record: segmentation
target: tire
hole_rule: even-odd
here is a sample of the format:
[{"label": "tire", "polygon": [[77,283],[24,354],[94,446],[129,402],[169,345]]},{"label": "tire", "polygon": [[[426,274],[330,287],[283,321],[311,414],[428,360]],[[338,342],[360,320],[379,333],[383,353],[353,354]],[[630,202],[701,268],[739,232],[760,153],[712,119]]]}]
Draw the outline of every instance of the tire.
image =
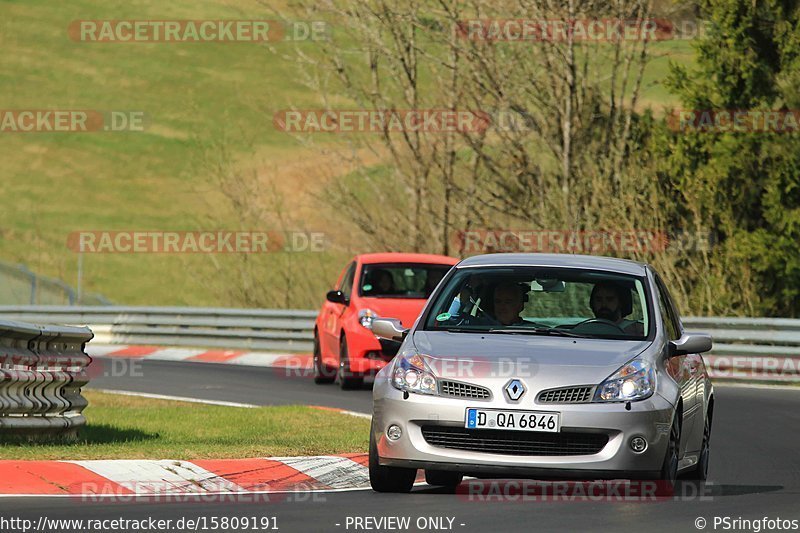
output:
[{"label": "tire", "polygon": [[369,478],[372,489],[377,492],[388,493],[409,493],[413,487],[416,477],[417,470],[408,468],[384,466],[380,465],[374,436],[371,426],[370,431],[369,460]]},{"label": "tire", "polygon": [[698,463],[694,468],[681,477],[685,479],[700,481],[706,481],[708,478],[708,470],[710,455],[710,440],[712,420],[710,411],[705,417],[703,437]]},{"label": "tire", "polygon": [[346,338],[343,335],[340,342],[340,351],[339,364],[337,376],[341,390],[350,390],[362,388],[364,380],[362,376],[354,375],[351,371]]},{"label": "tire", "polygon": [[676,412],[670,431],[667,448],[661,470],[659,475],[659,479],[667,482],[670,488],[674,488],[677,478],[678,464],[680,448],[680,436],[681,430],[680,419],[680,412]]},{"label": "tire", "polygon": [[463,474],[459,472],[436,470],[431,470],[425,469],[425,476],[426,482],[430,485],[447,487],[449,489],[453,489],[461,483],[463,479]]},{"label": "tire", "polygon": [[321,348],[317,332],[315,330],[313,345],[313,360],[314,382],[317,384],[331,384],[335,379],[336,375],[334,371],[325,367],[322,361]]}]

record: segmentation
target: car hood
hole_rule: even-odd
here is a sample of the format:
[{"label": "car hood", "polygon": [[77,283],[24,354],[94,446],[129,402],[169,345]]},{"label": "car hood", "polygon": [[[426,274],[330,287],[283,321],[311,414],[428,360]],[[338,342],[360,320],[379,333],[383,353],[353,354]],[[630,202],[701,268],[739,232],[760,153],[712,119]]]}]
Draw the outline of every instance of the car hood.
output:
[{"label": "car hood", "polygon": [[532,379],[540,385],[540,389],[563,386],[600,383],[625,363],[640,354],[650,345],[651,341],[628,341],[597,339],[586,339],[537,335],[482,334],[417,331],[412,340],[417,350],[429,358],[429,362],[437,376],[466,381],[493,380],[497,378],[506,381],[515,377]]},{"label": "car hood", "polygon": [[377,313],[379,317],[392,318],[398,318],[406,328],[411,328],[423,309],[426,302],[426,299],[406,298],[369,298],[361,297],[360,308],[368,308]]}]

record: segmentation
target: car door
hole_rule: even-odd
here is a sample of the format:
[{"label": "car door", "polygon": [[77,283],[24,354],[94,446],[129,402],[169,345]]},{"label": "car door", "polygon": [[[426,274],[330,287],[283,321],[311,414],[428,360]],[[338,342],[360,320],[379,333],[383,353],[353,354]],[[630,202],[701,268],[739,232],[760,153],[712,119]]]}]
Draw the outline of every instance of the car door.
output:
[{"label": "car door", "polygon": [[[687,388],[692,394],[692,410],[688,414],[691,419],[690,426],[686,427],[684,434],[686,441],[686,451],[690,453],[699,451],[702,445],[706,402],[706,371],[704,362],[701,354],[686,354],[685,361],[691,386]],[[675,318],[679,328],[678,333],[679,337],[684,334],[684,329],[678,308],[667,292],[667,298],[673,309]]]},{"label": "car door", "polygon": [[[338,357],[339,347],[339,334],[342,317],[348,307],[344,304],[331,302],[326,300],[323,309],[323,334],[320,341],[325,343],[322,352],[324,361],[329,364],[336,364],[336,357]],[[356,261],[352,261],[345,268],[336,287],[336,289],[342,292],[349,299],[351,293],[356,267]]]},{"label": "car door", "polygon": [[[680,355],[668,359],[666,363],[667,370],[679,386],[683,403],[683,415],[681,437],[680,456],[684,455],[693,439],[697,408],[696,396],[697,392],[697,380],[693,372],[692,355]],[[659,306],[668,341],[677,340],[682,334],[682,328],[673,302],[666,287],[660,277],[656,274],[655,279],[659,294]]]},{"label": "car door", "polygon": [[347,302],[343,304],[339,303],[329,302],[328,315],[325,320],[328,349],[324,354],[323,361],[330,366],[334,366],[338,365],[339,349],[339,333],[342,329],[342,325],[350,298],[353,291],[353,281],[355,278],[357,262],[353,260],[346,268],[340,284],[336,288],[344,294]]}]

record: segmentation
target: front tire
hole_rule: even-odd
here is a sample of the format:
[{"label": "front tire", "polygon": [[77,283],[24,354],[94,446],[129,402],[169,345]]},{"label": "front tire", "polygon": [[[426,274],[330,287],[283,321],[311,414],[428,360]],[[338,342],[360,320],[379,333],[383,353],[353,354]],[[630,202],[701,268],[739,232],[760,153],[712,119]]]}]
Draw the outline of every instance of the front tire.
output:
[{"label": "front tire", "polygon": [[409,493],[413,487],[416,477],[417,470],[408,468],[384,466],[380,465],[374,434],[371,425],[370,432],[369,457],[369,476],[372,489],[377,492],[388,493]]},{"label": "front tire", "polygon": [[660,472],[659,479],[667,482],[670,488],[674,488],[677,479],[680,445],[680,436],[681,432],[680,417],[680,412],[676,412],[675,417],[670,430],[668,444],[663,464]]},{"label": "front tire", "polygon": [[700,481],[706,481],[708,478],[708,470],[710,455],[710,443],[711,425],[712,421],[710,412],[705,417],[703,438],[698,463],[694,468],[683,476],[686,479]]},{"label": "front tire", "polygon": [[337,374],[341,390],[350,390],[362,388],[364,380],[362,376],[354,375],[350,368],[350,363],[347,342],[343,334],[340,343],[340,349],[339,366]]},{"label": "front tire", "polygon": [[317,384],[330,384],[335,380],[336,374],[325,366],[322,360],[321,348],[319,338],[317,333],[315,330],[313,345],[313,358],[314,382]]}]

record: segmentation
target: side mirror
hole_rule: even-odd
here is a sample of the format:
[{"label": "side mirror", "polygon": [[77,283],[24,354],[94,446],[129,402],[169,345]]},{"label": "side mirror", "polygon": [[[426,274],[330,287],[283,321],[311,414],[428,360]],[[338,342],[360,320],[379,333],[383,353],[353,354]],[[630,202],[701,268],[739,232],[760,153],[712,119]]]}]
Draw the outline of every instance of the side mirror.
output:
[{"label": "side mirror", "polygon": [[712,337],[704,333],[684,333],[679,339],[669,342],[670,357],[691,354],[696,354],[710,351],[712,348]]},{"label": "side mirror", "polygon": [[345,295],[339,290],[331,290],[326,294],[326,298],[328,302],[334,303],[345,304],[347,303]]},{"label": "side mirror", "polygon": [[371,329],[376,336],[383,339],[397,341],[402,341],[408,333],[409,329],[403,327],[400,320],[392,318],[376,318],[372,320]]}]

